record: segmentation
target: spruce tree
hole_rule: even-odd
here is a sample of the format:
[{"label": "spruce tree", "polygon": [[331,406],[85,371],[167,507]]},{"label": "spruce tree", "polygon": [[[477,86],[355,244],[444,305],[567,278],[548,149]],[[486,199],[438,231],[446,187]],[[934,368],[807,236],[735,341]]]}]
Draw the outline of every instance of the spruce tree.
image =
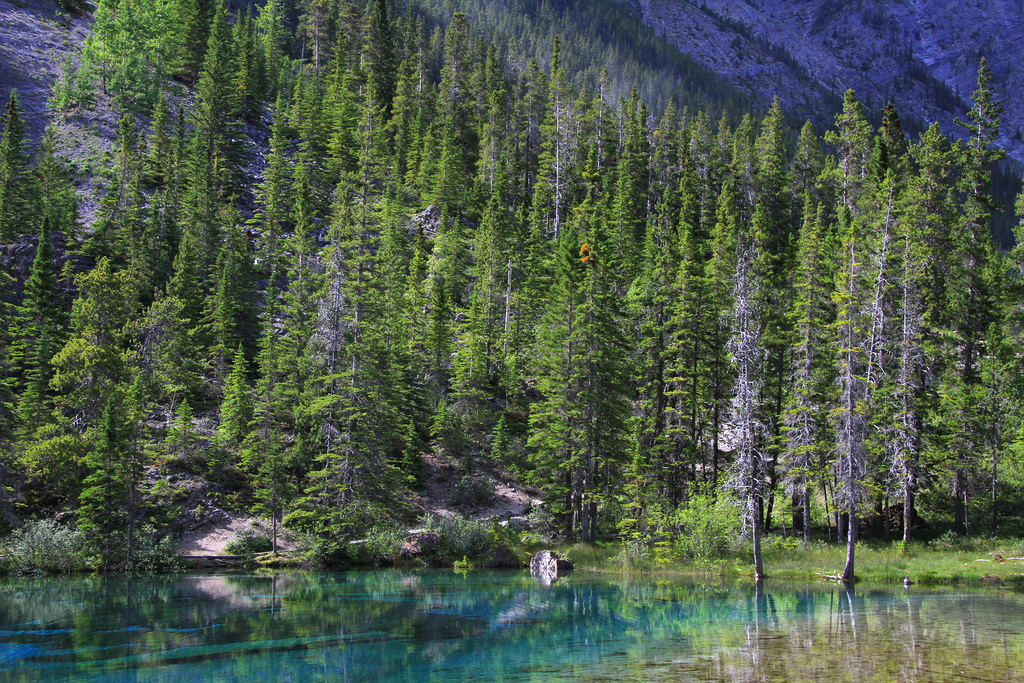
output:
[{"label": "spruce tree", "polygon": [[864,446],[867,391],[865,377],[868,361],[865,356],[865,345],[868,335],[869,322],[864,311],[864,284],[865,239],[858,221],[854,219],[848,206],[843,206],[840,211],[841,225],[843,232],[843,257],[834,298],[836,305],[835,336],[836,370],[838,389],[837,404],[832,412],[836,438],[835,463],[839,489],[836,503],[848,517],[848,527],[846,531],[847,555],[843,576],[843,582],[852,583],[855,579],[854,572],[859,510],[865,496],[866,454]]},{"label": "spruce tree", "polygon": [[983,57],[979,67],[977,82],[967,120],[956,121],[971,136],[960,156],[961,170],[959,188],[963,196],[962,218],[954,228],[952,243],[954,252],[953,285],[949,291],[955,338],[950,353],[958,370],[955,377],[950,377],[947,391],[941,393],[948,432],[947,443],[954,459],[953,495],[955,503],[955,527],[959,533],[968,533],[967,505],[969,496],[968,479],[970,471],[977,469],[977,454],[983,450],[983,436],[988,430],[980,399],[986,395],[981,368],[986,354],[986,336],[991,326],[997,323],[998,256],[991,232],[992,208],[990,165],[1003,157],[1005,152],[993,146],[999,135],[1003,104],[997,100],[991,85],[992,73]]},{"label": "spruce tree", "polygon": [[36,253],[28,279],[25,284],[23,301],[16,314],[12,330],[15,341],[11,360],[20,370],[24,387],[18,399],[17,412],[21,428],[27,435],[52,419],[51,413],[54,405],[50,383],[54,370],[50,361],[64,343],[66,321],[57,284],[57,269],[53,261],[55,256],[45,223],[38,239]]},{"label": "spruce tree", "polygon": [[89,472],[84,481],[77,512],[78,527],[97,547],[105,569],[111,570],[119,560],[123,559],[121,537],[127,525],[126,499],[128,495],[128,465],[130,445],[130,427],[127,423],[118,392],[113,391],[108,394],[96,432],[94,448],[85,461]]},{"label": "spruce tree", "polygon": [[193,84],[197,81],[207,47],[211,23],[214,13],[214,6],[212,0],[175,0],[174,13],[174,23],[178,27],[175,33],[177,39],[176,52],[177,77],[186,83]]},{"label": "spruce tree", "polygon": [[220,410],[220,421],[217,432],[222,445],[236,448],[241,444],[249,430],[249,425],[252,419],[252,399],[248,384],[246,355],[240,343],[236,350],[230,372],[225,383]]},{"label": "spruce tree", "polygon": [[830,323],[831,291],[827,266],[827,254],[823,245],[822,208],[820,204],[816,206],[809,193],[805,195],[804,218],[800,235],[794,280],[794,305],[790,315],[795,337],[789,376],[791,391],[784,417],[785,446],[782,459],[788,487],[794,498],[794,527],[801,527],[804,545],[810,543],[811,521],[811,481],[818,471],[825,452],[823,415],[826,411],[828,391],[827,327]]},{"label": "spruce tree", "polygon": [[33,232],[39,228],[31,220],[35,189],[28,166],[29,162],[25,123],[23,119],[17,90],[11,89],[5,111],[0,121],[3,133],[0,137],[0,243],[10,243],[22,234]]},{"label": "spruce tree", "polygon": [[93,270],[76,276],[75,281],[79,294],[72,305],[70,333],[67,343],[57,353],[51,361],[55,371],[50,386],[57,391],[57,408],[68,416],[75,416],[85,424],[96,424],[103,410],[104,402],[115,388],[124,384],[128,374],[128,324],[136,312],[137,304],[133,282],[128,271],[116,270],[109,259],[101,259]]},{"label": "spruce tree", "polygon": [[56,128],[47,125],[37,155],[35,172],[38,180],[38,193],[41,224],[46,224],[51,233],[62,233],[70,243],[78,238],[78,198],[71,180],[71,173],[66,160],[59,155]]}]

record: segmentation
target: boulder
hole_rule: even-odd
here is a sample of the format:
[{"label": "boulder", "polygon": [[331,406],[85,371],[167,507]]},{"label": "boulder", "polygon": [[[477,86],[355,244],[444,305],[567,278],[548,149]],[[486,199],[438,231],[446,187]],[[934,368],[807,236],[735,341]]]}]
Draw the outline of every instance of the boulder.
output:
[{"label": "boulder", "polygon": [[560,574],[570,572],[574,569],[571,561],[567,559],[565,555],[558,554],[550,550],[545,550],[539,552],[531,558],[530,567],[531,575],[538,577],[556,577]]}]

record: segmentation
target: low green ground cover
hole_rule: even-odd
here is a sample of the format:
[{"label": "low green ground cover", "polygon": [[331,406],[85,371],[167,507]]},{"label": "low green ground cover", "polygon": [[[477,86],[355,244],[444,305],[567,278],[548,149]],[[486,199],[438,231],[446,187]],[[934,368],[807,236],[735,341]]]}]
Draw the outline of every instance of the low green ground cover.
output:
[{"label": "low green ground cover", "polygon": [[[901,584],[907,579],[921,585],[976,586],[1008,586],[1024,590],[1024,538],[963,538],[946,534],[933,540],[905,544],[901,541],[887,543],[870,541],[858,544],[856,554],[857,579],[859,583],[880,584]],[[740,544],[719,558],[672,558],[671,554],[652,547],[644,558],[638,559],[630,552],[628,543],[613,541],[590,546],[579,544],[561,547],[578,569],[611,572],[629,572],[731,577],[753,576],[752,555],[748,545]],[[846,556],[846,545],[817,541],[805,546],[797,538],[767,537],[764,548],[765,566],[770,579],[802,581],[834,581],[842,572]]]}]

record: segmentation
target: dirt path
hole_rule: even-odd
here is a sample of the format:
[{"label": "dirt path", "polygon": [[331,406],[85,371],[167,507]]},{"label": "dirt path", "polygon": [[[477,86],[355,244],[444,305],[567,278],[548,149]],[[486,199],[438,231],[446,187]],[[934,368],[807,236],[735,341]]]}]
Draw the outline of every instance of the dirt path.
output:
[{"label": "dirt path", "polygon": [[[457,467],[432,456],[427,456],[424,465],[424,489],[409,500],[420,513],[438,516],[466,515],[478,520],[525,515],[532,508],[541,504],[538,493],[517,485],[498,473],[482,468],[469,478],[464,477]],[[226,546],[240,534],[265,524],[253,516],[217,510],[203,525],[186,532],[179,543],[178,553],[188,556],[206,556],[227,554]],[[279,528],[279,549],[291,549],[297,546],[293,540],[288,539],[287,532]]]},{"label": "dirt path", "polygon": [[[186,533],[179,543],[178,552],[186,556],[206,556],[227,554],[226,546],[240,534],[262,524],[251,516],[234,513],[224,513],[226,517],[211,521],[196,530]],[[285,550],[294,548],[295,544],[292,540],[288,539],[285,531],[279,527],[278,550]]]}]

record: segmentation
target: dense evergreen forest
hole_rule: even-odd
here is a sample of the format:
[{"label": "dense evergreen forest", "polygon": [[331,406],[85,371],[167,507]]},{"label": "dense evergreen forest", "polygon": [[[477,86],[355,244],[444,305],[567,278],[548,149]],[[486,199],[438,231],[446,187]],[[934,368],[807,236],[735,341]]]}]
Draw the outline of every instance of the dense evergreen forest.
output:
[{"label": "dense evergreen forest", "polygon": [[[646,65],[615,57],[615,73],[581,61],[584,44],[615,46],[615,34],[597,18],[569,39],[512,26],[484,34],[470,18],[492,3],[467,3],[462,9],[306,0],[229,8],[208,0],[101,0],[81,60],[69,60],[51,101],[57,116],[80,115],[109,95],[122,115],[97,219],[82,226],[71,171],[52,130],[31,150],[15,91],[0,122],[0,244],[32,244],[36,256],[24,274],[6,263],[0,323],[0,505],[5,526],[56,513],[84,533],[110,567],[122,566],[138,535],[159,535],[181,509],[147,472],[175,463],[223,485],[222,506],[254,511],[338,546],[378,524],[406,524],[426,453],[458,464],[467,488],[480,468],[498,469],[538,488],[564,536],[584,541],[617,531],[637,553],[665,541],[724,501],[743,507],[743,528],[755,542],[773,527],[854,543],[860,533],[909,541],[921,526],[970,535],[1019,529],[1023,482],[1024,247],[1001,251],[992,237],[992,170],[1001,109],[983,61],[961,141],[931,127],[909,140],[892,106],[870,117],[851,90],[823,138],[810,124],[791,130],[777,101],[757,115],[679,55]],[[645,76],[678,73],[671,89]]]}]

